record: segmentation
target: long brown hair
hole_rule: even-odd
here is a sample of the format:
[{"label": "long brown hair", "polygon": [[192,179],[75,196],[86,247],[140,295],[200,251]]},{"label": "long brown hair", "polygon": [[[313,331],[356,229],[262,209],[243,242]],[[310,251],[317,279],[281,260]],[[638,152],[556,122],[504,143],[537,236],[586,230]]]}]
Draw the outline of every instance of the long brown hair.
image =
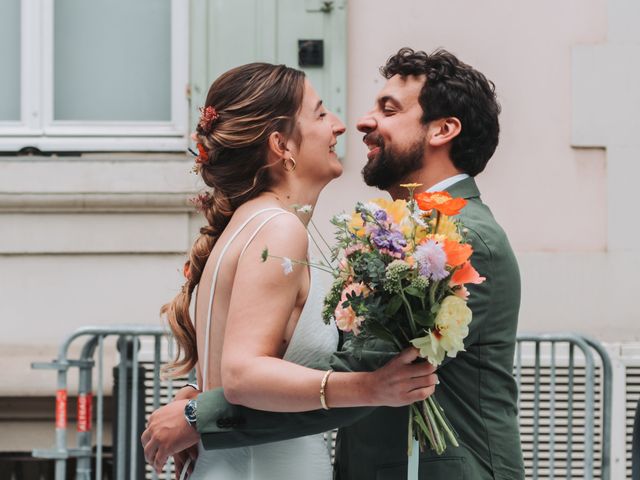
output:
[{"label": "long brown hair", "polygon": [[205,158],[199,165],[198,170],[205,184],[212,189],[202,210],[208,224],[200,229],[200,234],[192,246],[185,268],[186,282],[174,299],[161,307],[161,314],[166,316],[170,328],[178,344],[176,358],[164,369],[171,377],[186,373],[194,367],[198,360],[195,328],[191,320],[189,310],[193,291],[198,284],[208,258],[217,240],[229,222],[235,210],[244,203],[270,188],[271,183],[267,168],[267,148],[269,136],[277,130],[287,136],[294,132],[296,116],[301,106],[304,90],[304,73],[286,66],[261,63],[253,63],[234,68],[221,75],[210,87],[204,108],[213,106],[217,116],[210,126],[199,124],[194,137],[199,144]]}]

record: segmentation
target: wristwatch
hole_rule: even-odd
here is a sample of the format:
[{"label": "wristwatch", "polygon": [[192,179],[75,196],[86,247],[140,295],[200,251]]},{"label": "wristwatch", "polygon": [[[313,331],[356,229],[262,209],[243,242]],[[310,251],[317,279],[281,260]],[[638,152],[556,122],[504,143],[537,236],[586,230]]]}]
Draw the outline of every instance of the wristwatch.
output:
[{"label": "wristwatch", "polygon": [[196,428],[197,410],[197,401],[198,400],[194,399],[189,400],[184,409],[184,415],[187,422],[194,428]]}]

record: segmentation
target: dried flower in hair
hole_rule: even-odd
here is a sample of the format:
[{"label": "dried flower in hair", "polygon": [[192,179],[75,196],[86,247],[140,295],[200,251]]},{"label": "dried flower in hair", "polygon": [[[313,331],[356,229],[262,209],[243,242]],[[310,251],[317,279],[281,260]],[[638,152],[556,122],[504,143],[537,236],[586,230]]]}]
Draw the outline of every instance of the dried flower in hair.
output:
[{"label": "dried flower in hair", "polygon": [[195,206],[197,211],[201,213],[207,210],[212,206],[213,202],[213,195],[209,192],[203,192],[192,198],[189,201]]},{"label": "dried flower in hair", "polygon": [[191,275],[190,270],[191,263],[190,261],[186,261],[183,267],[183,273],[184,277],[188,280],[190,280]]},{"label": "dried flower in hair", "polygon": [[219,114],[217,112],[214,107],[210,106],[205,107],[201,107],[200,110],[201,114],[198,126],[204,135],[208,135],[212,131],[214,122],[219,118]]},{"label": "dried flower in hair", "polygon": [[204,164],[208,163],[209,158],[208,153],[208,152],[205,147],[202,143],[198,143],[197,146],[198,151],[198,155],[196,158],[196,163],[201,165]]}]

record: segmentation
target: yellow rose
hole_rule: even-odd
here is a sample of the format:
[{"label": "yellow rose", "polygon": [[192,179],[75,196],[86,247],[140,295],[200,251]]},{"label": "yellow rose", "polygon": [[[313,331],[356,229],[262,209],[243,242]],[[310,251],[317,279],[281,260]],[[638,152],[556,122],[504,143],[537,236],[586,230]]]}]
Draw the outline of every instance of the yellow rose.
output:
[{"label": "yellow rose", "polygon": [[436,316],[435,323],[435,327],[438,331],[440,335],[440,343],[449,357],[455,357],[458,351],[464,351],[463,339],[467,336],[469,331],[468,326],[472,318],[472,312],[468,307],[466,301],[456,295],[452,295],[447,297],[442,301],[441,306]]},{"label": "yellow rose", "polygon": [[445,355],[454,359],[459,351],[465,351],[463,341],[469,333],[468,326],[472,318],[472,312],[468,307],[465,300],[454,294],[444,299],[436,316],[434,329],[430,330],[426,336],[412,340],[411,344],[420,350],[420,356],[427,359],[430,363],[437,366],[443,362]]}]

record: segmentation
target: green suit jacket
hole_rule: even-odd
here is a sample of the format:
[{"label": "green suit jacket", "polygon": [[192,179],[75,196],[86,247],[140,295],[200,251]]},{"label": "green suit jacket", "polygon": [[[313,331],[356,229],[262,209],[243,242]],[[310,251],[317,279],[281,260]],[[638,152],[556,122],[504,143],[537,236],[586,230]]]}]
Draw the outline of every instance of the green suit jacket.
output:
[{"label": "green suit jacket", "polygon": [[[471,285],[469,303],[473,316],[464,350],[454,359],[449,359],[438,369],[439,383],[435,394],[460,437],[460,447],[450,447],[439,457],[428,450],[420,454],[419,478],[433,480],[524,480],[524,472],[517,418],[517,386],[512,373],[520,297],[520,280],[517,262],[504,232],[482,201],[474,179],[468,177],[447,189],[455,197],[463,197],[469,201],[459,216],[467,228],[474,250],[471,263],[487,281],[479,285]],[[371,480],[404,479],[407,474],[407,408],[344,408],[298,413],[276,413],[253,410],[226,402],[221,388],[203,393],[198,398],[197,426],[206,450],[259,444],[321,432],[340,427],[336,450],[336,478],[343,480]],[[330,364],[335,371],[355,371],[372,370],[386,363],[394,354],[390,345],[378,340],[371,340],[358,358],[351,353],[351,343],[348,337],[341,350],[332,356]]]}]

